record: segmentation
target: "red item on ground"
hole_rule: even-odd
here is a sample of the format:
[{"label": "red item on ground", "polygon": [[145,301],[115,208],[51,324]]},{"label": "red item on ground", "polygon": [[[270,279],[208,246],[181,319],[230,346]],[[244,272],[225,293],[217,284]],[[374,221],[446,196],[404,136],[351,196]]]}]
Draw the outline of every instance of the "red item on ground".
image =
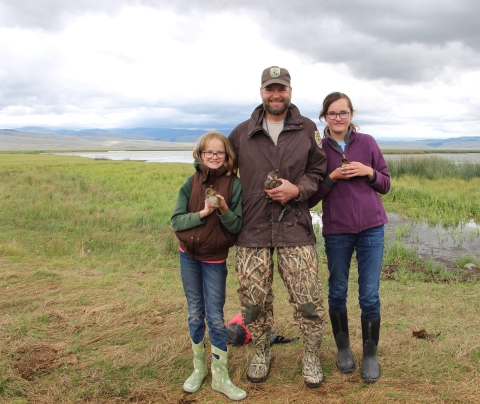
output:
[{"label": "red item on ground", "polygon": [[227,325],[227,329],[228,333],[227,343],[238,346],[242,346],[248,343],[251,339],[251,334],[247,327],[243,324],[241,312],[233,317]]}]

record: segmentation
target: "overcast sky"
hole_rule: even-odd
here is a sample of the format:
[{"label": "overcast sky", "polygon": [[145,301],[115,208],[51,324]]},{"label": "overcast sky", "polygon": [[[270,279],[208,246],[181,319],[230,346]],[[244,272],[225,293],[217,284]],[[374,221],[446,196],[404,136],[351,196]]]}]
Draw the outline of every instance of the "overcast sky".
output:
[{"label": "overcast sky", "polygon": [[259,88],[262,69],[274,65],[288,68],[292,77],[292,102],[321,128],[318,115],[324,96],[333,91],[342,91],[349,95],[357,112],[354,120],[364,132],[379,138],[441,138],[479,134],[480,92],[480,0],[406,0],[393,2],[382,0],[265,0],[0,0],[0,128],[31,126],[75,129],[92,128],[139,127],[230,129],[249,117],[252,111],[260,102]]}]

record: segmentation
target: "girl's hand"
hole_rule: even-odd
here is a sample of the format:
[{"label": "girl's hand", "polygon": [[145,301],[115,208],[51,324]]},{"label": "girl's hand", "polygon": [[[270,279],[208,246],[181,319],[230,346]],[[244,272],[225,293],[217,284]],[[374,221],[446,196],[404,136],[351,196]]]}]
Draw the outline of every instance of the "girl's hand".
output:
[{"label": "girl's hand", "polygon": [[216,208],[217,208],[220,210],[221,214],[224,214],[228,209],[228,207],[225,201],[224,197],[218,194],[216,194],[217,198],[218,198],[219,204]]},{"label": "girl's hand", "polygon": [[[201,218],[210,214],[214,211],[214,210],[219,209],[222,215],[223,214],[228,210],[228,207],[223,196],[222,196],[218,194],[215,195],[217,197],[219,204],[217,205],[212,205],[208,199],[205,200],[205,209],[198,213],[200,213],[200,218]],[[205,211],[206,210],[206,208],[208,213],[205,213],[203,217],[201,213],[201,212]]]},{"label": "girl's hand", "polygon": [[343,167],[339,167],[337,168],[329,174],[330,178],[335,181],[341,180],[345,180],[346,179],[345,175],[343,171]]},{"label": "girl's hand", "polygon": [[205,208],[198,212],[199,214],[200,219],[201,219],[211,214],[215,209],[214,205],[211,205],[208,200],[205,200]]},{"label": "girl's hand", "polygon": [[340,169],[340,177],[337,179],[344,179],[348,180],[353,177],[362,176],[367,176],[371,180],[374,176],[374,171],[372,168],[365,165],[359,162],[350,162],[349,164],[341,165],[343,166],[338,168],[333,172],[338,172]]}]

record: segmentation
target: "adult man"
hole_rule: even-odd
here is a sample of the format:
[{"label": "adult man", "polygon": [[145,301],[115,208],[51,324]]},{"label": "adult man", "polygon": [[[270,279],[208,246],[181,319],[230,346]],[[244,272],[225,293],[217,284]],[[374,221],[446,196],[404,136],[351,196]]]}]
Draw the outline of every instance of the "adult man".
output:
[{"label": "adult man", "polygon": [[[239,277],[239,295],[242,306],[243,323],[250,329],[255,347],[255,353],[247,373],[247,379],[253,382],[261,382],[267,379],[270,365],[270,338],[273,321],[273,252],[277,251],[278,269],[289,294],[289,301],[294,309],[294,318],[299,325],[304,340],[303,375],[306,386],[318,387],[322,384],[323,378],[318,352],[322,338],[325,321],[325,311],[323,307],[321,285],[318,279],[317,257],[312,222],[307,203],[308,197],[316,191],[326,172],[326,159],[315,124],[309,119],[300,115],[299,111],[291,102],[290,73],[285,69],[274,66],[263,70],[260,91],[263,103],[255,109],[250,119],[237,126],[229,137],[238,159],[243,195],[243,226],[237,241],[236,269]],[[282,184],[274,189],[264,189],[264,182],[273,170]]]}]

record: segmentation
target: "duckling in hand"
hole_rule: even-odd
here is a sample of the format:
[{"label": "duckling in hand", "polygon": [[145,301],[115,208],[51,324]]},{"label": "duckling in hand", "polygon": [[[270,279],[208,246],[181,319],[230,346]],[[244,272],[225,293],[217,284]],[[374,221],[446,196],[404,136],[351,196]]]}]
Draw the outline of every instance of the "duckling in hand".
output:
[{"label": "duckling in hand", "polygon": [[209,201],[212,205],[217,206],[219,205],[219,201],[216,195],[216,191],[211,188],[207,188],[205,191],[205,199]]},{"label": "duckling in hand", "polygon": [[[282,185],[282,181],[278,179],[278,178],[275,171],[270,171],[272,172],[268,173],[267,178],[264,183],[264,188],[267,189],[273,189],[278,187]],[[290,210],[291,202],[281,203],[285,207],[284,208],[281,213],[278,220],[279,222],[283,218],[284,214]],[[269,203],[270,203],[274,200],[267,194],[266,197]]]},{"label": "duckling in hand", "polygon": [[276,171],[271,171],[267,176],[267,178],[264,183],[264,188],[267,189],[273,189],[278,187],[283,184],[282,183],[278,178],[275,172]]}]

